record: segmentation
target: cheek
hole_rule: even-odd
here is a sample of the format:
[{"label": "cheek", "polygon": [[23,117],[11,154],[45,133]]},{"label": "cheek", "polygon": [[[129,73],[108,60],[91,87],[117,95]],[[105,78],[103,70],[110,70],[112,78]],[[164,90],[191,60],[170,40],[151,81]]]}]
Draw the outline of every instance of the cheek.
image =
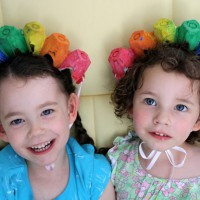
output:
[{"label": "cheek", "polygon": [[149,121],[150,115],[148,111],[144,109],[133,109],[133,123],[134,127],[141,126],[145,123]]},{"label": "cheek", "polygon": [[68,130],[69,125],[68,124],[67,116],[63,116],[56,119],[56,120],[51,123],[51,130],[55,131],[53,132],[57,132],[61,133],[59,132],[63,133],[62,132],[66,133]]},{"label": "cheek", "polygon": [[175,123],[175,124],[174,128],[175,132],[179,132],[181,136],[187,135],[188,136],[192,130],[193,126],[189,125],[189,123],[177,123],[179,122]]},{"label": "cheek", "polygon": [[19,149],[19,147],[23,144],[24,140],[24,138],[22,134],[10,134],[8,133],[7,135],[9,144],[10,144],[17,153],[20,154]]}]

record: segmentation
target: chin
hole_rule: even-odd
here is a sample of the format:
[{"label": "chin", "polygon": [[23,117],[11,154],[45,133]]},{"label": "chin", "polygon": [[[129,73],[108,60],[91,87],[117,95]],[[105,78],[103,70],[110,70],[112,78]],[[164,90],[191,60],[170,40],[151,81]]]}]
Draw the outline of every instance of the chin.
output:
[{"label": "chin", "polygon": [[159,143],[151,143],[153,144],[148,144],[148,148],[152,150],[161,151],[165,151],[175,146],[176,145],[171,146],[173,145],[169,145],[161,143],[157,144]]}]

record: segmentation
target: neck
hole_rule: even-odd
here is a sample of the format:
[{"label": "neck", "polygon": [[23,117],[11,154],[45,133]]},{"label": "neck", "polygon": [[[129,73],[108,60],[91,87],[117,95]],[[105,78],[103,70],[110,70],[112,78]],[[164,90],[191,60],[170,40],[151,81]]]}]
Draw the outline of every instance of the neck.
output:
[{"label": "neck", "polygon": [[[31,162],[27,162],[28,169],[29,175],[30,176],[35,176],[45,177],[47,176],[49,178],[55,174],[55,175],[60,173],[61,172],[66,171],[66,168],[69,168],[69,162],[66,150],[65,148],[64,150],[53,163],[55,166],[52,171],[47,170],[46,165],[39,165],[36,163]],[[49,165],[53,164],[51,163],[47,164]]]},{"label": "neck", "polygon": [[[173,147],[170,148],[165,150],[170,150],[172,153],[174,158],[178,163],[180,159],[181,160],[182,160],[184,156],[184,154],[180,153],[180,152],[173,149]],[[145,155],[149,155],[154,149],[149,148],[147,144],[145,142],[142,146],[143,152],[144,150]],[[165,151],[160,151],[161,153],[158,160],[162,162],[166,161],[165,160],[169,161],[166,155]],[[177,146],[183,148],[187,153],[189,146],[188,148],[189,143],[188,145],[186,142],[181,145],[179,145]],[[160,150],[156,150],[154,151],[158,151]]]},{"label": "neck", "polygon": [[[185,162],[185,159],[187,154],[186,149],[188,149],[187,145],[186,143],[181,146],[180,148],[178,147],[173,147],[167,150],[163,151],[159,151],[153,150],[148,147],[146,143],[143,143],[139,152],[139,158],[141,165],[145,170],[146,168],[148,172],[155,176],[164,178],[170,178],[171,176],[172,169],[175,168],[179,169],[182,168]],[[157,154],[158,151],[158,156],[156,156]],[[162,177],[160,174],[163,174]],[[150,156],[148,155],[152,155],[152,157]],[[154,154],[151,153],[154,152]]]},{"label": "neck", "polygon": [[69,167],[69,162],[68,157],[66,152],[65,154],[55,161],[55,166],[53,170],[52,171],[48,171],[45,167],[46,166],[39,166],[35,164],[28,164],[28,171],[30,183],[33,191],[34,197],[34,199],[53,199],[63,192],[68,182],[69,178],[69,172],[70,174]]}]

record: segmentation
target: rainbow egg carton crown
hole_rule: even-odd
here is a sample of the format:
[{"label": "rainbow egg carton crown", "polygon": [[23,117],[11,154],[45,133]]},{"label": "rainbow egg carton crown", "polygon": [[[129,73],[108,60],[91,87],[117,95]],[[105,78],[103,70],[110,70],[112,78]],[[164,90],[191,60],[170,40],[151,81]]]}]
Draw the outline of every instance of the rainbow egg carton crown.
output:
[{"label": "rainbow egg carton crown", "polygon": [[143,55],[145,50],[152,49],[156,47],[157,43],[179,43],[177,44],[187,43],[189,50],[194,51],[200,56],[200,25],[198,21],[193,19],[194,20],[187,20],[183,22],[180,26],[176,26],[172,20],[165,18],[160,18],[153,26],[153,32],[148,32],[144,30],[140,30],[133,32],[129,40],[130,48],[116,48],[112,50],[108,58],[108,60],[112,67],[112,71],[115,76],[117,80],[123,77],[128,69],[130,68],[133,63],[135,58]]},{"label": "rainbow egg carton crown", "polygon": [[37,55],[47,56],[51,58],[54,67],[61,69],[70,68],[72,71],[72,76],[74,80],[77,84],[81,83],[84,79],[85,73],[91,63],[89,56],[83,51],[79,49],[72,51],[69,50],[70,43],[66,36],[60,33],[52,33],[51,35],[47,36],[45,32],[45,28],[38,22],[37,21],[26,23],[23,29],[17,29],[16,27],[7,25],[0,27],[0,63],[5,62],[8,58],[13,56],[17,54],[18,52],[23,53],[31,52],[32,54]]}]

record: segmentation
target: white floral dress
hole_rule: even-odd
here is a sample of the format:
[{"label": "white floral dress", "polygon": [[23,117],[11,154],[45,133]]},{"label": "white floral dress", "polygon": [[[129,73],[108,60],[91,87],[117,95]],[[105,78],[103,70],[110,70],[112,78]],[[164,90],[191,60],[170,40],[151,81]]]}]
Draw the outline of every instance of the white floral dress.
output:
[{"label": "white floral dress", "polygon": [[163,199],[174,200],[187,200],[200,200],[200,175],[199,177],[184,179],[167,179],[154,177],[146,172],[141,166],[139,162],[138,153],[138,148],[141,141],[136,137],[134,133],[129,132],[129,135],[125,137],[117,137],[114,141],[114,147],[111,148],[108,153],[108,156],[112,164],[112,179],[117,195],[117,200],[131,200],[135,199],[142,200],[154,200],[158,199],[165,200]]}]

